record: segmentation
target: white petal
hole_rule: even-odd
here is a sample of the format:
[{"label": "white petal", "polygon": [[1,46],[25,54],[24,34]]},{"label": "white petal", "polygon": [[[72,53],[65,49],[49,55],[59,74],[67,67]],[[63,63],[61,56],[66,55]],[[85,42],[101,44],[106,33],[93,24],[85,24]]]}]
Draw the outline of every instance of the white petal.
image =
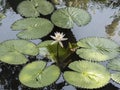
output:
[{"label": "white petal", "polygon": [[58,42],[56,41],[54,41],[50,44],[52,45]]},{"label": "white petal", "polygon": [[59,42],[60,45],[63,49],[63,45],[62,42]]},{"label": "white petal", "polygon": [[50,37],[56,40],[56,37],[51,35]]}]

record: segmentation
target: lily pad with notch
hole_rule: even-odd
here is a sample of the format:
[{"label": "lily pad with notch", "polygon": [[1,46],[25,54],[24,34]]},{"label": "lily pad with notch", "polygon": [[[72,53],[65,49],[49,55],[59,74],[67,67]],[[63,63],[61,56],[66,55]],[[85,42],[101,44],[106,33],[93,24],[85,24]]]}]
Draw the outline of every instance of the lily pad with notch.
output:
[{"label": "lily pad with notch", "polygon": [[77,44],[79,48],[76,52],[81,58],[83,58],[87,60],[96,61],[103,61],[112,59],[118,56],[119,54],[120,49],[118,44],[112,40],[110,39],[98,37],[87,37],[89,38],[84,38],[78,41]]},{"label": "lily pad with notch", "polygon": [[0,61],[10,64],[23,64],[27,62],[29,60],[24,56],[27,55],[32,55],[33,56],[38,54],[38,50],[37,46],[33,43],[29,41],[16,39],[17,40],[8,40],[1,43],[0,44]]},{"label": "lily pad with notch", "polygon": [[24,18],[26,19],[21,19],[17,21],[14,23],[13,24],[11,28],[14,30],[22,30],[22,32],[20,32],[16,35],[20,38],[25,39],[36,39],[41,38],[45,36],[51,32],[53,28],[53,24],[48,20],[43,18]]},{"label": "lily pad with notch", "polygon": [[106,85],[106,83],[107,85],[110,79],[110,74],[107,69],[103,66],[97,63],[92,62],[88,61],[75,61],[71,63],[70,63],[68,67],[73,71],[65,71],[64,74],[64,78],[68,83],[77,87],[89,89],[93,89],[102,87]]},{"label": "lily pad with notch", "polygon": [[91,18],[90,14],[86,11],[85,10],[73,7],[65,7],[67,8],[62,8],[57,10],[52,14],[51,19],[54,24],[59,27],[63,28],[67,28],[68,29],[73,28],[74,24],[78,24],[76,25],[81,26],[88,24],[90,22]]},{"label": "lily pad with notch", "polygon": [[33,62],[28,64],[24,67],[23,68],[20,73],[19,75],[19,79],[21,83],[29,87],[35,88],[39,88],[47,86],[55,82],[59,77],[60,73],[60,69],[55,65],[53,65],[46,67],[46,62],[42,61],[35,61]]},{"label": "lily pad with notch", "polygon": [[17,10],[22,16],[29,17],[38,17],[41,13],[43,15],[47,15],[53,12],[54,8],[53,6],[49,1],[45,0],[26,0],[24,1],[23,1],[18,5]]}]

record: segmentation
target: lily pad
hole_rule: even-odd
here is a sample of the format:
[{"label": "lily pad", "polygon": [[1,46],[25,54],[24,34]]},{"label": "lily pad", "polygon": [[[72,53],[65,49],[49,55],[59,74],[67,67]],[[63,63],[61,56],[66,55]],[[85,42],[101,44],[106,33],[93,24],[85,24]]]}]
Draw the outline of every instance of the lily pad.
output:
[{"label": "lily pad", "polygon": [[116,58],[111,60],[110,60],[107,65],[108,68],[112,70],[120,71],[120,58]]},{"label": "lily pad", "polygon": [[17,10],[22,16],[29,17],[38,17],[40,14],[47,15],[53,12],[54,8],[52,4],[48,1],[44,0],[27,0],[22,2],[18,5]]},{"label": "lily pad", "polygon": [[54,9],[54,7],[49,1],[45,0],[32,0],[32,1],[36,7],[37,11],[41,14],[43,15],[47,15],[52,13]]},{"label": "lily pad", "polygon": [[64,75],[64,79],[70,84],[75,86],[78,87],[89,89],[92,89],[99,88],[106,85],[109,81],[110,79],[110,74],[107,69],[103,66],[97,63],[90,62],[86,61],[74,61],[76,62],[72,62],[68,67],[74,71],[65,71]]},{"label": "lily pad", "polygon": [[116,82],[120,84],[120,72],[116,72],[116,73],[111,74],[111,78]]},{"label": "lily pad", "polygon": [[0,61],[10,64],[23,64],[27,62],[28,61],[26,57],[24,56],[27,55],[33,55],[33,56],[38,54],[38,49],[35,44],[34,44],[31,42],[24,40],[19,40],[15,39],[17,40],[11,40],[5,41],[1,43],[0,44]]},{"label": "lily pad", "polygon": [[74,25],[74,23],[78,25],[78,26],[82,26],[88,24],[90,22],[91,18],[90,14],[86,11],[85,10],[73,7],[65,7],[67,8],[62,8],[55,11],[52,15],[51,19],[52,21],[56,26],[69,29],[73,27]]},{"label": "lily pad", "polygon": [[23,31],[18,33],[17,35],[19,38],[26,39],[36,39],[41,38],[45,36],[51,32],[53,28],[53,24],[48,20],[43,18],[25,18],[27,19],[22,19],[17,21],[12,25],[12,29],[15,30],[23,30]]},{"label": "lily pad", "polygon": [[80,56],[80,57],[85,59],[88,60],[99,61],[103,61],[115,58],[116,57],[119,55],[119,45],[110,39],[97,37],[88,37],[90,38],[85,38],[78,41],[77,44],[80,48],[75,52]]},{"label": "lily pad", "polygon": [[26,65],[21,71],[19,75],[19,79],[21,83],[29,87],[35,88],[39,88],[47,86],[53,83],[59,78],[60,72],[59,68],[57,66],[53,65],[46,67],[46,62],[40,61],[36,61],[34,62],[33,62],[29,64]]}]

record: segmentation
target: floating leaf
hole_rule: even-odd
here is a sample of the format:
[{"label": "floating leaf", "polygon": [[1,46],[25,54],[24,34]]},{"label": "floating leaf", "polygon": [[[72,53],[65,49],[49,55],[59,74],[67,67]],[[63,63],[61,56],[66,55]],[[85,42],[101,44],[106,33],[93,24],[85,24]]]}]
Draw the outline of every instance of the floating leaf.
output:
[{"label": "floating leaf", "polygon": [[112,70],[115,70],[120,71],[120,58],[116,58],[111,60],[110,60],[108,64],[107,65],[108,68]]},{"label": "floating leaf", "polygon": [[44,0],[33,0],[33,2],[36,6],[37,11],[43,15],[47,15],[52,13],[54,9],[53,5],[48,1]]},{"label": "floating leaf", "polygon": [[58,62],[59,59],[59,62],[63,62],[71,53],[72,52],[68,49],[70,48],[65,48],[67,49],[60,47],[62,46],[58,45],[58,43],[51,45],[52,41],[53,40],[47,40],[49,41],[45,41],[39,44],[38,45],[39,50],[39,54],[43,55],[43,56],[48,58],[49,59],[53,61]]},{"label": "floating leaf", "polygon": [[22,64],[27,62],[28,61],[27,58],[22,54],[33,55],[37,55],[38,53],[38,48],[35,46],[37,45],[35,45],[31,42],[24,40],[7,40],[9,41],[2,42],[0,45],[0,61],[11,64]]},{"label": "floating leaf", "polygon": [[65,7],[67,8],[63,8],[55,11],[52,16],[51,19],[54,24],[59,27],[65,28],[69,28],[68,29],[73,27],[74,25],[74,23],[78,25],[78,26],[82,26],[88,24],[90,22],[91,18],[88,12],[82,9],[77,8],[73,7]]},{"label": "floating leaf", "polygon": [[98,61],[103,61],[115,58],[117,55],[118,57],[119,51],[119,45],[113,41],[109,39],[97,37],[88,37],[90,38],[85,38],[78,41],[78,43],[77,43],[80,48],[78,49],[76,53],[82,58],[89,60]]},{"label": "floating leaf", "polygon": [[27,0],[22,2],[18,5],[17,10],[22,16],[29,17],[37,17],[41,14],[40,13],[44,15],[47,15],[53,12],[54,8],[52,4],[49,2],[45,0],[31,0],[29,1]]},{"label": "floating leaf", "polygon": [[29,87],[36,88],[44,87],[49,85],[56,81],[58,78],[60,74],[60,71],[58,67],[54,65],[52,65],[46,68],[46,62],[40,61],[36,61],[34,62],[33,62],[25,66],[21,71],[19,75],[19,79],[21,83]]},{"label": "floating leaf", "polygon": [[19,38],[26,39],[36,39],[41,38],[45,36],[51,32],[53,28],[53,24],[48,20],[43,18],[29,18],[25,19],[22,19],[17,21],[12,25],[12,29],[15,30],[23,30],[23,31],[18,33],[17,35]]},{"label": "floating leaf", "polygon": [[120,72],[116,72],[116,73],[111,74],[111,78],[116,82],[120,84]]},{"label": "floating leaf", "polygon": [[85,88],[90,89],[99,88],[105,85],[109,82],[110,78],[110,74],[105,67],[97,63],[90,62],[86,61],[74,61],[76,62],[72,62],[68,67],[74,71],[67,71],[64,73],[64,77],[65,79],[68,83],[73,85],[77,87]]},{"label": "floating leaf", "polygon": [[39,12],[37,11],[35,7],[31,1],[24,1],[18,5],[17,10],[22,16],[29,17],[38,17],[39,16]]}]

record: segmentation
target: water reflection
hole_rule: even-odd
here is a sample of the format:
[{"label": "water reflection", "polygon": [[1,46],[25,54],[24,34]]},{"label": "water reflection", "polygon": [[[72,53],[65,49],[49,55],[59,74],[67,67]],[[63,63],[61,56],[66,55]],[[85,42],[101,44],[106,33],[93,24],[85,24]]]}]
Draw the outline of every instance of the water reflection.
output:
[{"label": "water reflection", "polygon": [[104,7],[108,7],[115,8],[120,6],[120,0],[51,0],[53,3],[59,5],[57,4],[61,4],[65,3],[66,6],[70,6],[77,7],[85,9],[88,9],[89,5],[89,3],[90,3],[95,6],[97,6],[97,8],[99,8],[103,9]]},{"label": "water reflection", "polygon": [[112,23],[106,26],[106,32],[109,36],[110,37],[114,36],[116,32],[119,28],[120,22],[119,23],[120,19],[120,18],[117,18],[113,19]]},{"label": "water reflection", "polygon": [[6,0],[0,0],[0,12],[5,12],[7,7]]},{"label": "water reflection", "polygon": [[21,18],[20,15],[16,14],[11,8],[9,9],[7,9],[5,14],[6,16],[6,18],[2,20],[2,25],[0,27],[0,42],[10,39],[16,39],[17,38],[16,35],[18,32],[16,32],[12,31],[10,27],[11,27],[12,23]]},{"label": "water reflection", "polygon": [[116,15],[116,13],[112,16],[113,18],[112,22],[108,25],[106,27],[106,33],[109,35],[107,36],[120,44],[120,8],[117,13]]},{"label": "water reflection", "polygon": [[90,23],[87,25],[83,27],[81,27],[75,26],[72,30],[74,34],[77,39],[78,40],[85,37],[92,36],[107,37],[107,35],[105,31],[106,29],[106,27],[105,29],[106,25],[110,24],[112,22],[113,18],[110,17],[114,14],[113,13],[117,11],[117,9],[105,8],[101,11],[101,10],[94,8],[94,12],[90,7],[88,10],[91,15],[92,19]]}]

